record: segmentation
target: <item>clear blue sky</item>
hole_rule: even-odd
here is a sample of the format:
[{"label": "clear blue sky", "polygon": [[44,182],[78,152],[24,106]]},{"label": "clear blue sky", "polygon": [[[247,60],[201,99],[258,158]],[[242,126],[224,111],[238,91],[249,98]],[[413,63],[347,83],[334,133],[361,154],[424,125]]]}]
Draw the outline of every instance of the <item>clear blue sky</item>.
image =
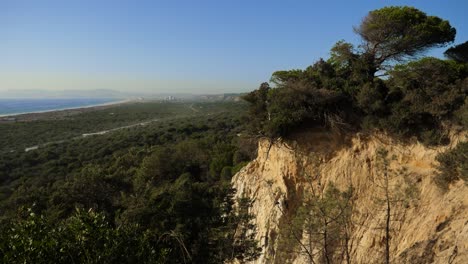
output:
[{"label": "clear blue sky", "polygon": [[[368,11],[390,5],[412,5],[431,15],[435,15],[448,20],[457,30],[456,44],[468,40],[468,1],[461,0],[405,1],[390,0],[340,1],[333,0],[319,1],[255,1],[227,0],[205,1],[201,0],[179,1],[96,0],[90,1],[0,0],[0,91],[19,89],[114,89],[124,91],[179,92],[202,93],[242,92],[254,89],[262,82],[268,80],[272,72],[276,70],[306,67],[321,57],[327,57],[329,49],[336,41],[343,39],[358,44],[358,40],[351,27],[358,25]],[[432,55],[438,56],[442,51],[432,51]]]}]

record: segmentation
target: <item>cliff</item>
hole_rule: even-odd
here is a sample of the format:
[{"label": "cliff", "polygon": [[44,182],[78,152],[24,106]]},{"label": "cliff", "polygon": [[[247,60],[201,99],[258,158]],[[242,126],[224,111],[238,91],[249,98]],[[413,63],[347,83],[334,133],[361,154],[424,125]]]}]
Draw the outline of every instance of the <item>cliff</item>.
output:
[{"label": "cliff", "polygon": [[[429,148],[417,143],[400,143],[382,135],[365,136],[358,134],[346,137],[333,135],[325,132],[316,131],[296,135],[296,141],[279,141],[272,143],[266,140],[259,142],[258,157],[234,176],[233,183],[239,197],[249,197],[252,202],[251,212],[255,215],[254,221],[257,227],[257,238],[262,248],[262,256],[252,263],[385,263],[386,230],[390,235],[388,240],[391,263],[468,263],[468,188],[461,180],[453,184],[444,192],[434,182],[437,163],[435,159],[437,154],[455,146],[457,142],[467,140],[465,135],[453,136],[450,146]],[[347,227],[339,227],[339,239],[320,241],[326,231],[332,234],[328,227],[315,228],[316,234],[305,226],[312,221],[302,219],[301,230],[296,230],[299,208],[314,208],[303,205],[313,203],[312,197],[323,198],[325,190],[332,185],[343,192],[351,190],[346,205],[351,215],[344,221],[338,222]],[[338,219],[327,216],[329,224]],[[320,214],[308,214],[309,217],[319,218]],[[325,249],[328,255],[324,256]]]}]

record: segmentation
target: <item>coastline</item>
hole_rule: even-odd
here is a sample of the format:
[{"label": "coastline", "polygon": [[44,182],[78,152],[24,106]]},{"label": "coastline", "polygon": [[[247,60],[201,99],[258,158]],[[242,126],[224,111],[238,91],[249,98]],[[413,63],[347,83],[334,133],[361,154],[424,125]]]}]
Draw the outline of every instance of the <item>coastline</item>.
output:
[{"label": "coastline", "polygon": [[[121,100],[97,104],[81,106],[46,110],[29,112],[18,113],[6,114],[0,114],[0,122],[19,121],[31,121],[41,119],[56,119],[62,117],[85,112],[98,110],[103,109],[114,106],[136,102],[139,100],[135,99],[124,99]],[[13,120],[7,120],[9,119],[15,119]]]}]

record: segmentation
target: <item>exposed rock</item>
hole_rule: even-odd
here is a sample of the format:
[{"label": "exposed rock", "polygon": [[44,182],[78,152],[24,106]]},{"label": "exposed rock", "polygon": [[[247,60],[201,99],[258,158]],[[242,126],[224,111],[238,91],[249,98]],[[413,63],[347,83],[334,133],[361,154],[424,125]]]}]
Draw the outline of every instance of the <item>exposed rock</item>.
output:
[{"label": "exposed rock", "polygon": [[[349,138],[338,138],[330,133],[320,132],[311,132],[300,135],[295,143],[276,142],[272,144],[266,140],[259,142],[258,157],[233,177],[233,185],[238,191],[236,195],[249,197],[253,200],[251,212],[256,215],[257,237],[263,250],[260,258],[252,263],[309,263],[307,256],[298,252],[299,242],[290,244],[291,253],[288,259],[280,258],[279,250],[285,250],[278,247],[282,232],[289,224],[284,218],[301,204],[303,197],[315,187],[323,188],[331,183],[343,191],[350,186],[354,187],[352,222],[349,244],[351,263],[383,263],[385,233],[383,227],[386,213],[384,204],[377,201],[382,198],[382,191],[378,183],[381,172],[378,167],[378,150],[383,149],[388,150],[389,170],[401,173],[390,179],[390,185],[396,187],[391,190],[404,190],[408,195],[402,201],[392,204],[391,238],[390,243],[391,263],[468,263],[468,187],[461,181],[453,183],[445,193],[437,187],[433,180],[436,170],[436,155],[455,146],[457,142],[466,140],[466,135],[453,137],[451,146],[428,148],[418,143],[403,144],[381,135],[376,135],[365,137],[359,134]],[[317,256],[314,263],[322,263]]]}]

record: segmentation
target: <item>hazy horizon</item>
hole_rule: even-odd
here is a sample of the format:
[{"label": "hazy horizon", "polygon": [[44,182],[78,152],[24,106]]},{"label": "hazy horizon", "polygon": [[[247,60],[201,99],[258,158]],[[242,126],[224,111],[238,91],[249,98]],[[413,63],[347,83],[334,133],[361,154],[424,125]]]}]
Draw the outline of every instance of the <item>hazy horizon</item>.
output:
[{"label": "hazy horizon", "polygon": [[179,99],[196,97],[208,95],[208,96],[236,94],[244,94],[244,92],[217,92],[219,91],[203,93],[177,92],[179,91],[171,92],[138,92],[140,91],[133,92],[129,91],[125,92],[109,89],[99,89],[53,90],[23,89],[17,90],[0,90],[0,100],[5,99],[61,99],[84,98],[100,98],[129,99],[142,98],[146,99],[157,98],[162,98],[168,96],[174,96]]},{"label": "hazy horizon", "polygon": [[[321,2],[301,1],[290,3],[270,1],[238,1],[234,2],[208,1],[199,2],[181,1],[160,2],[142,1],[137,4],[131,1],[82,1],[74,2],[50,1],[3,1],[0,5],[0,33],[4,39],[0,44],[0,95],[23,90],[54,91],[108,89],[126,93],[177,93],[210,94],[246,92],[257,88],[260,82],[268,81],[273,71],[295,68],[304,68],[322,57],[327,58],[332,44],[343,39],[358,46],[359,40],[352,30],[369,11],[389,5],[411,5],[427,13],[447,19],[457,30],[455,45],[468,40],[467,18],[464,13],[468,8],[468,3],[456,1],[433,2],[421,1],[332,1]],[[445,48],[431,50],[427,55],[441,57]]]},{"label": "hazy horizon", "polygon": [[[58,78],[41,78],[37,76],[34,78],[20,78],[16,79],[9,76],[2,76],[0,73],[0,84],[5,84],[5,86],[0,88],[0,98],[33,97],[37,94],[47,98],[52,94],[80,91],[84,93],[98,91],[110,91],[134,96],[143,95],[172,94],[192,94],[196,95],[207,94],[240,93],[247,92],[255,89],[257,85],[246,84],[235,80],[227,81],[213,79],[204,81],[198,80],[157,80],[135,79],[125,79],[120,76],[111,77],[99,79],[95,78],[72,78],[68,79]],[[180,89],[173,89],[177,87]],[[187,87],[190,89],[183,89]]]}]

